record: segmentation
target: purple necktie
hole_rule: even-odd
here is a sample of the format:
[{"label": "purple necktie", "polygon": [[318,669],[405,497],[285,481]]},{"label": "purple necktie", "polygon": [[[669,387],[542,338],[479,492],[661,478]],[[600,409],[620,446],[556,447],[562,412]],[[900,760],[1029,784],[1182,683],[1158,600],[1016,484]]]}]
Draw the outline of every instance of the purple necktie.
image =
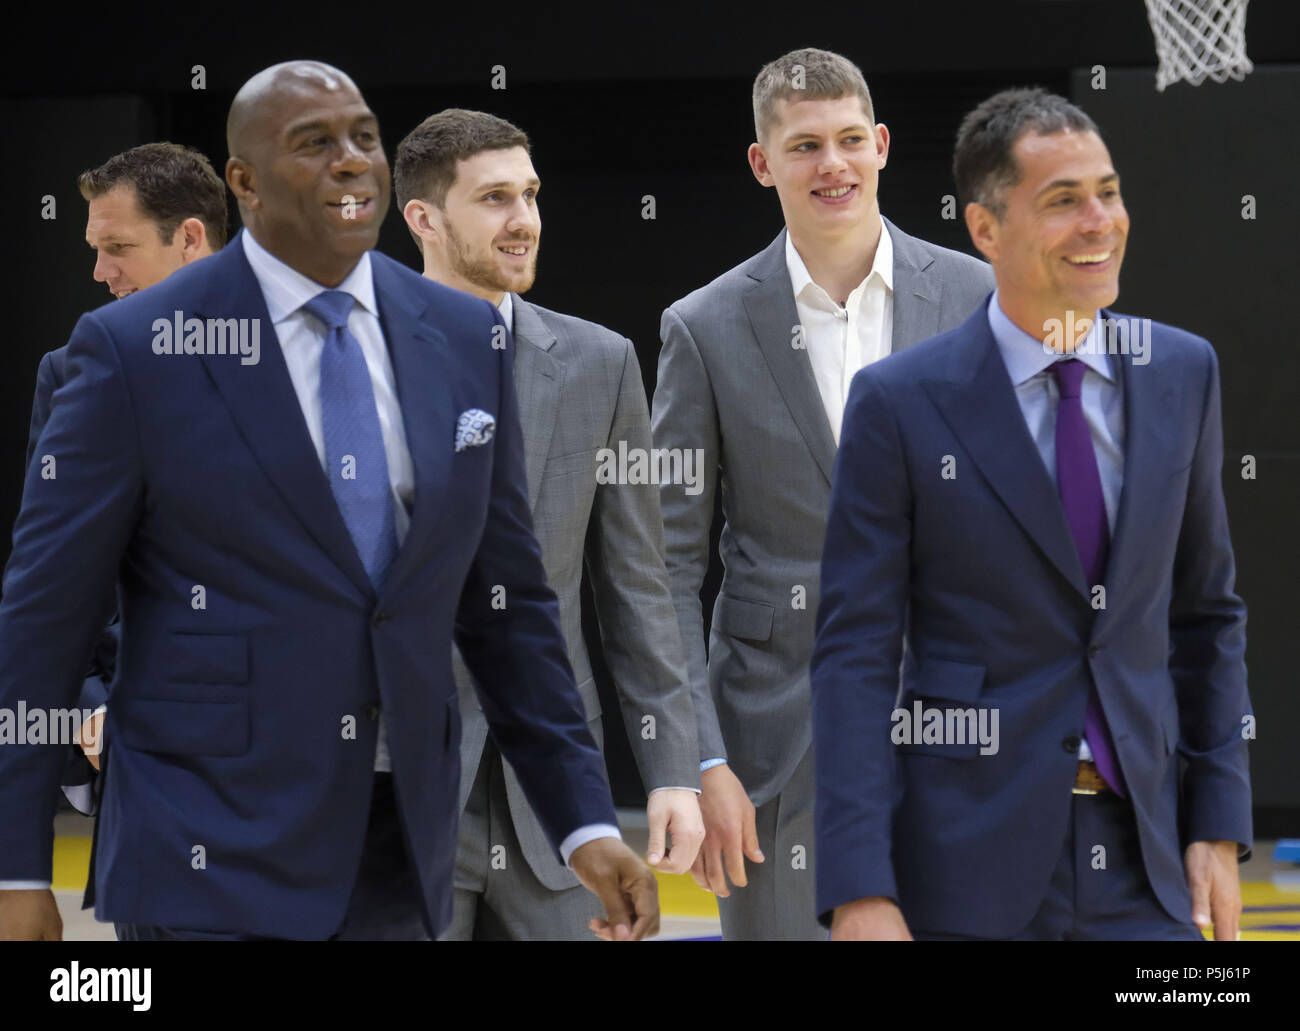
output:
[{"label": "purple necktie", "polygon": [[[1081,386],[1087,368],[1083,362],[1072,358],[1056,362],[1052,367],[1059,389],[1055,442],[1058,488],[1065,516],[1086,576],[1089,592],[1104,580],[1109,548],[1109,530],[1103,493],[1090,431],[1081,404]],[[1091,682],[1085,717],[1085,735],[1099,773],[1118,794],[1126,796],[1123,778],[1095,685]]]}]

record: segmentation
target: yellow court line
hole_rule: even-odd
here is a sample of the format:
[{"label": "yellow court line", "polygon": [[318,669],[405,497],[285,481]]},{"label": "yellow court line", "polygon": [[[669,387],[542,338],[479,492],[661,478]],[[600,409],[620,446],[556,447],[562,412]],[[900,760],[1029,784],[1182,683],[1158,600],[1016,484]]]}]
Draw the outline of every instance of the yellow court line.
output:
[{"label": "yellow court line", "polygon": [[[1290,890],[1266,881],[1244,881],[1242,885],[1243,905],[1248,906],[1287,906],[1292,908],[1261,913],[1244,913],[1241,922],[1242,940],[1300,941],[1300,932],[1280,931],[1254,931],[1254,927],[1277,924],[1300,925],[1300,890]],[[689,874],[671,875],[656,872],[661,910],[665,916],[717,919],[717,904],[714,895],[698,887]],[[91,844],[90,837],[58,836],[54,848],[53,887],[55,891],[81,892],[86,884]]]}]

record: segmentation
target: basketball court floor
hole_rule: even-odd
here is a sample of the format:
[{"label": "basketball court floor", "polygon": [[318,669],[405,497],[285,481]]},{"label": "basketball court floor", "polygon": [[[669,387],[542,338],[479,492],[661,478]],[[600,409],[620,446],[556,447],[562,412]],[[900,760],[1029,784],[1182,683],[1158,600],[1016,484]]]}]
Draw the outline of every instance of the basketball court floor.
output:
[{"label": "basketball court floor", "polygon": [[[1300,864],[1283,864],[1272,861],[1274,842],[1258,841],[1252,857],[1241,869],[1243,899],[1242,940],[1300,941]],[[53,885],[63,921],[65,941],[115,940],[112,925],[95,921],[92,912],[79,909],[89,863],[92,822],[76,813],[64,812],[57,817]],[[716,904],[712,895],[698,888],[689,875],[658,875],[661,910],[661,932],[657,940],[721,940]],[[627,809],[618,813],[628,844],[643,855],[646,848],[645,812]]]}]

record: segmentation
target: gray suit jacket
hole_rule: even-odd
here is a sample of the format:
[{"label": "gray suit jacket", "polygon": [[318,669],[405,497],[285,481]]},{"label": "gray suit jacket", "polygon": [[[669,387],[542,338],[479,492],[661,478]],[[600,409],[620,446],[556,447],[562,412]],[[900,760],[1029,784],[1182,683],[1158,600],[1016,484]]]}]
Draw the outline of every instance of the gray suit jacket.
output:
[{"label": "gray suit jacket", "polygon": [[[791,346],[798,315],[785,261],[785,230],[765,250],[667,308],[661,322],[662,347],[653,410],[655,446],[703,449],[704,491],[693,496],[674,483],[661,486],[668,568],[689,669],[702,758],[725,757],[757,806],[779,795],[811,743],[811,701],[809,679],[823,545],[836,447],[806,349]],[[910,237],[886,220],[894,247],[893,352],[957,326],[994,287],[991,267],[975,258]],[[726,572],[715,605],[706,658],[700,590],[707,567],[719,473],[724,524],[719,547]]]},{"label": "gray suit jacket", "polygon": [[[665,563],[658,489],[654,484],[597,484],[598,450],[652,447],[648,406],[637,357],[631,341],[599,325],[539,307],[514,296],[514,379],[523,433],[530,508],[549,583],[559,598],[562,629],[593,737],[603,746],[600,703],[582,630],[581,583],[585,564],[594,596],[605,659],[618,690],[626,727],[645,787],[700,787],[699,759],[691,696]],[[558,862],[508,763],[504,771],[510,810],[522,849],[537,879],[554,891],[576,886],[578,879]],[[467,670],[457,654],[453,660],[463,719],[460,801],[462,811],[473,784],[488,731]]]}]

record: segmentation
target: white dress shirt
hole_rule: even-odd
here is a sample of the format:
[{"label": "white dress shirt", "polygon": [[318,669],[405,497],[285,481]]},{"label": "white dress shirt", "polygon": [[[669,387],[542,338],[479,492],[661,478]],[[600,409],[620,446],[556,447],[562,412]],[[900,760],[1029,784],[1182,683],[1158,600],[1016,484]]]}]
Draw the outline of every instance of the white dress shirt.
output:
[{"label": "white dress shirt", "polygon": [[[274,257],[246,231],[241,234],[245,254],[262,291],[307,428],[324,472],[326,457],[320,396],[320,363],[327,327],[301,307],[326,288]],[[346,326],[361,347],[371,379],[394,499],[397,544],[400,549],[410,525],[410,510],[414,497],[414,470],[405,435],[390,358],[380,325],[368,251],[336,289],[351,294],[356,300]],[[383,713],[378,720],[378,741],[374,770],[392,771]]]},{"label": "white dress shirt", "polygon": [[893,289],[893,245],[887,228],[881,219],[881,232],[872,267],[865,279],[852,291],[843,308],[812,279],[788,232],[786,238],[786,262],[792,285],[796,308],[803,329],[802,336],[835,442],[839,443],[843,414],[852,377],[862,368],[891,353]]}]

